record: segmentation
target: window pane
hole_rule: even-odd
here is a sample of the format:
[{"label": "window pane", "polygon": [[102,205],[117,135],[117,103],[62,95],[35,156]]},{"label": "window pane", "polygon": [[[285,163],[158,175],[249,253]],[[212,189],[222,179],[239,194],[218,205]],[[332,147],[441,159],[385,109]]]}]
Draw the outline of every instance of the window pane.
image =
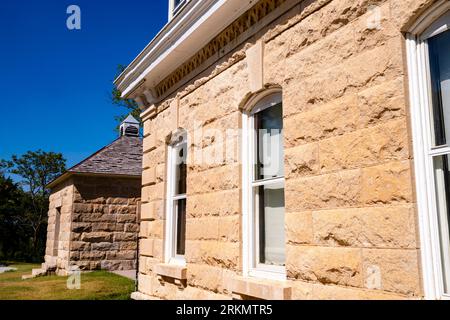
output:
[{"label": "window pane", "polygon": [[187,144],[183,143],[178,146],[174,149],[175,155],[175,191],[175,195],[180,195],[186,193],[186,173],[187,168],[186,164],[187,154]]},{"label": "window pane", "polygon": [[259,186],[255,188],[255,205],[259,229],[257,242],[259,247],[259,263],[270,265],[285,266],[285,250],[284,211],[284,183],[270,184],[272,185]]},{"label": "window pane", "polygon": [[434,138],[433,145],[438,146],[447,144],[447,140],[450,136],[450,31],[447,31],[434,37],[429,40],[429,48],[430,66],[433,108],[433,112]]},{"label": "window pane", "polygon": [[186,218],[186,199],[183,199],[175,201],[176,223],[176,254],[179,255],[184,255],[185,253],[185,240]]},{"label": "window pane", "polygon": [[436,194],[438,214],[440,234],[442,261],[442,267],[444,271],[444,289],[446,293],[450,293],[450,239],[449,234],[450,200],[449,195],[450,189],[450,184],[449,159],[447,155],[443,156],[434,157],[434,168],[435,176]]},{"label": "window pane", "polygon": [[284,174],[283,133],[282,132],[283,126],[282,109],[282,105],[281,103],[255,114],[255,124],[257,139],[256,171],[255,174],[256,180],[262,180],[277,177],[282,177]]}]

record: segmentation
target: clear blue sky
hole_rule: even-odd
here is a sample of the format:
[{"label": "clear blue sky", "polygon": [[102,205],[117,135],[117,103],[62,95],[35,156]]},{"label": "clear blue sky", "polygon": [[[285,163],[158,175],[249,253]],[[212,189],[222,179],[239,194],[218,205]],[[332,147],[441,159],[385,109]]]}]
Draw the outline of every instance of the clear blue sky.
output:
[{"label": "clear blue sky", "polygon": [[[129,64],[162,27],[167,21],[167,0],[75,0],[71,1],[57,0],[30,0],[24,1],[0,0],[0,59],[2,66],[0,81],[0,106],[1,110],[0,135],[0,159],[7,159],[13,154],[21,154],[27,151],[40,149],[63,153],[68,161],[68,166],[74,165],[116,138],[114,116],[124,111],[111,104],[109,95],[118,64]],[[66,26],[67,8],[71,4],[78,5],[81,9],[81,30],[68,30]]]}]

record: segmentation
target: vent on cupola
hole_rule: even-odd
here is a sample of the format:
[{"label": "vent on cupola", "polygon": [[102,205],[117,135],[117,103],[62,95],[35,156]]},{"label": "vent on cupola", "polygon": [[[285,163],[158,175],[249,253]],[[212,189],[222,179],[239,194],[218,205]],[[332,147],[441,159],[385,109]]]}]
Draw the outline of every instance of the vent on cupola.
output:
[{"label": "vent on cupola", "polygon": [[121,123],[120,128],[120,136],[127,136],[138,137],[139,135],[140,124],[139,123],[133,116],[130,115]]}]

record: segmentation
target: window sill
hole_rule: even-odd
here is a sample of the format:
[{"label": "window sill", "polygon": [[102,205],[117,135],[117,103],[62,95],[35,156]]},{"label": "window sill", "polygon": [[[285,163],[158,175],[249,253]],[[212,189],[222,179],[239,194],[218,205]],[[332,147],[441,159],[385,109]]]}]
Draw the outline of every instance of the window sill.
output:
[{"label": "window sill", "polygon": [[154,270],[156,274],[160,276],[165,277],[181,280],[186,280],[187,278],[187,268],[184,266],[172,264],[159,264],[155,266]]},{"label": "window sill", "polygon": [[280,268],[268,268],[263,265],[262,267],[251,269],[248,274],[248,278],[254,278],[264,280],[284,281],[287,279],[286,274],[286,270],[284,267]]},{"label": "window sill", "polygon": [[288,285],[283,281],[265,280],[261,279],[240,277],[235,277],[232,281],[232,290],[233,294],[243,295],[245,296],[257,298],[265,300],[290,300],[292,293],[292,287]]}]

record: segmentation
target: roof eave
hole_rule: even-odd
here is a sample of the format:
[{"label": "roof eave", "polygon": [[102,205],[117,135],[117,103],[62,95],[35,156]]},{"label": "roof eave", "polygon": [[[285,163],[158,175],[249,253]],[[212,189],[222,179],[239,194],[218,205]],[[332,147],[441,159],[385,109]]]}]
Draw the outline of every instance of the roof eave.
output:
[{"label": "roof eave", "polygon": [[202,0],[198,1],[190,1],[184,10],[167,24],[114,82],[124,98],[136,98],[136,90],[145,82],[146,86],[154,87],[180,65],[192,56],[208,43],[215,36],[243,13],[254,5],[254,0]]},{"label": "roof eave", "polygon": [[123,174],[101,173],[79,172],[74,172],[68,171],[58,177],[48,184],[46,186],[47,189],[52,189],[58,185],[65,181],[71,177],[75,176],[92,177],[101,177],[114,178],[135,179],[141,179],[142,175]]}]

